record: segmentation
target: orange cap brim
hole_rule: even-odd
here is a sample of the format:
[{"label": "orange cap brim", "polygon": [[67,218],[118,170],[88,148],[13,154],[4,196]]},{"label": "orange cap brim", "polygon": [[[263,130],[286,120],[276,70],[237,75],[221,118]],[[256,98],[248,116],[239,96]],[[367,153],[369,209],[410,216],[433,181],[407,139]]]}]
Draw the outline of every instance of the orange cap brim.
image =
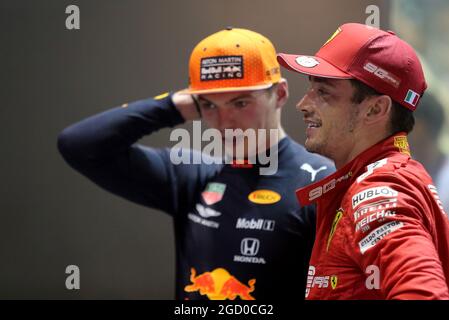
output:
[{"label": "orange cap brim", "polygon": [[182,90],[177,93],[181,94],[203,94],[224,93],[234,92],[249,91],[260,90],[267,89],[273,86],[273,83],[269,83],[261,85],[253,86],[231,87],[216,88],[206,89],[198,89],[190,88]]}]

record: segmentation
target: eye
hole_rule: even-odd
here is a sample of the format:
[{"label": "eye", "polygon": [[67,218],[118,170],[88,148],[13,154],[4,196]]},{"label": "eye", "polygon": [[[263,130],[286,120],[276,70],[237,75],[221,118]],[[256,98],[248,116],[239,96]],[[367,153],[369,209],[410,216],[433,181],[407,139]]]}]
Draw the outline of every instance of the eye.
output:
[{"label": "eye", "polygon": [[239,100],[234,102],[234,106],[237,108],[245,108],[249,103],[249,101],[243,100]]},{"label": "eye", "polygon": [[200,104],[201,108],[207,110],[211,110],[216,109],[216,106],[212,103],[206,101],[202,101]]},{"label": "eye", "polygon": [[329,95],[329,92],[325,89],[321,87],[317,89],[317,92],[319,96],[325,96]]}]

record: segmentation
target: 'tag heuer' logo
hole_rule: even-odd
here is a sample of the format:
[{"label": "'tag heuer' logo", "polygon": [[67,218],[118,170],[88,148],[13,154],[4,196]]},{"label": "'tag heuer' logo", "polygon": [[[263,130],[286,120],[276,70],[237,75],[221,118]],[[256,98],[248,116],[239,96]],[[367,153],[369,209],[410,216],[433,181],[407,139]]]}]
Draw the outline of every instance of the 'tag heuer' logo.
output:
[{"label": "'tag heuer' logo", "polygon": [[204,201],[207,205],[212,205],[220,201],[223,197],[223,195],[226,189],[226,185],[221,183],[211,182],[212,183],[208,183],[205,189],[202,193],[202,197]]},{"label": "'tag heuer' logo", "polygon": [[258,204],[273,204],[281,200],[281,195],[274,191],[263,189],[259,190],[257,190],[249,194],[248,199],[252,202]]}]

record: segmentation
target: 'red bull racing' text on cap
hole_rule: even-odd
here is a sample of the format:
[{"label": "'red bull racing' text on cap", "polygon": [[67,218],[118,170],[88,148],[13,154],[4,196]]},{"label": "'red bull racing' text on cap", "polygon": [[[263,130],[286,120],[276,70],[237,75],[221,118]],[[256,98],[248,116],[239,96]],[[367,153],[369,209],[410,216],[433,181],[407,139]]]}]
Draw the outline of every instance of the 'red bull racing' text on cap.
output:
[{"label": "'red bull racing' text on cap", "polygon": [[189,64],[189,88],[180,92],[190,94],[202,94],[265,89],[280,81],[281,77],[280,68],[276,55],[276,51],[270,40],[264,36],[251,30],[229,27],[207,37],[197,44],[191,54]]},{"label": "'red bull racing' text on cap", "polygon": [[427,86],[425,81],[424,74],[421,64],[413,48],[407,43],[398,37],[391,31],[385,31],[365,25],[356,23],[350,23],[340,26],[336,31],[319,50],[314,56],[287,54],[282,53],[278,54],[278,62],[287,69],[301,73],[318,77],[342,79],[356,79],[364,83],[382,94],[388,95],[395,101],[407,108],[414,111]]}]

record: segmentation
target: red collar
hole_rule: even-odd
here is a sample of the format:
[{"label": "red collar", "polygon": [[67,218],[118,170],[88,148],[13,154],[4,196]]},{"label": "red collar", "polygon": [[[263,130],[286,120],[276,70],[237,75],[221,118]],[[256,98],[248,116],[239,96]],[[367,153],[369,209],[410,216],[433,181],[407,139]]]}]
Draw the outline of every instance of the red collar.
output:
[{"label": "red collar", "polygon": [[231,164],[231,167],[234,168],[244,168],[244,169],[248,168],[252,168],[254,166],[253,164],[248,161],[250,160],[245,159],[243,160],[233,160]]},{"label": "red collar", "polygon": [[376,163],[377,161],[400,153],[406,158],[410,158],[410,151],[406,134],[401,132],[387,138],[367,149],[361,153],[355,158],[333,174],[315,183],[297,190],[296,195],[301,205],[308,205],[315,202],[324,196],[334,193],[343,188],[348,188],[363,172],[368,164],[372,170],[381,162]]}]

